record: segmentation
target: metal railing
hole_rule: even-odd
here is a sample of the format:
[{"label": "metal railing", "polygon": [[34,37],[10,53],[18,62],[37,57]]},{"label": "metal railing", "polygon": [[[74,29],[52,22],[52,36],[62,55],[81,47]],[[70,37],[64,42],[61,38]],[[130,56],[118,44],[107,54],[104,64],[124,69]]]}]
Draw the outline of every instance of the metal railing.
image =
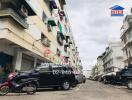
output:
[{"label": "metal railing", "polygon": [[19,25],[25,29],[26,29],[30,26],[26,23],[25,19],[21,18],[14,10],[10,8],[5,8],[7,9],[1,9],[0,12],[0,18],[8,18],[9,17],[13,18],[13,20],[17,22]]}]

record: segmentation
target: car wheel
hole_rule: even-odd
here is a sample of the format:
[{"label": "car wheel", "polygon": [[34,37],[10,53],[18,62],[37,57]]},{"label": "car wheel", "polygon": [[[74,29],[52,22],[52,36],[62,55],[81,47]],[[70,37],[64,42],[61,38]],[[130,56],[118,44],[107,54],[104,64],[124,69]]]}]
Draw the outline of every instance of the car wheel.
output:
[{"label": "car wheel", "polygon": [[106,84],[107,82],[106,78],[103,78],[103,83]]},{"label": "car wheel", "polygon": [[128,89],[131,89],[132,91],[132,80],[131,80],[129,81],[128,81],[127,85]]},{"label": "car wheel", "polygon": [[86,80],[83,80],[83,83],[86,83]]},{"label": "car wheel", "polygon": [[[37,86],[36,85],[31,83],[32,84],[28,84],[26,87],[26,91],[28,95],[32,95],[36,93],[37,89]],[[24,86],[24,88],[25,88],[25,87]]]},{"label": "car wheel", "polygon": [[65,90],[69,90],[71,86],[70,87],[70,82],[66,80],[62,82],[62,89]]}]

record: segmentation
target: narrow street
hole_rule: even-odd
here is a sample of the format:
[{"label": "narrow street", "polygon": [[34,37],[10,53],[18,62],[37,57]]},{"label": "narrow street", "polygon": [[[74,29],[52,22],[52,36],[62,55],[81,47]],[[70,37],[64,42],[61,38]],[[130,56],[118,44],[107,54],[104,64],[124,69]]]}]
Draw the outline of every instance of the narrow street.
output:
[{"label": "narrow street", "polygon": [[132,91],[129,90],[122,86],[118,86],[106,85],[103,84],[98,82],[92,81],[87,80],[86,84],[80,85],[80,86],[73,89],[69,91],[60,91],[62,90],[58,91],[51,90],[47,89],[49,90],[44,89],[43,91],[38,92],[34,95],[18,94],[8,94],[8,96],[2,96],[1,95],[0,100],[131,100],[132,98]]}]

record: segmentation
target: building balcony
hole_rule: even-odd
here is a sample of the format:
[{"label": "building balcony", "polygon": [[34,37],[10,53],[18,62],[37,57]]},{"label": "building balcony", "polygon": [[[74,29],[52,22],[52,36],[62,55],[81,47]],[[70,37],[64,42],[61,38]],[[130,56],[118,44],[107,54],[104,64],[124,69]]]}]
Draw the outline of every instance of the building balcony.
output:
[{"label": "building balcony", "polygon": [[121,28],[121,38],[123,38],[124,34],[128,31],[129,31],[132,26],[132,15],[127,15],[124,20],[124,24]]},{"label": "building balcony", "polygon": [[50,47],[50,41],[46,38],[45,38],[41,40],[41,42],[44,46],[49,47]]},{"label": "building balcony", "polygon": [[68,43],[70,39],[70,35],[65,35],[66,41],[66,43]]},{"label": "building balcony", "polygon": [[61,56],[61,52],[57,47],[56,55],[57,53],[57,56]]},{"label": "building balcony", "polygon": [[56,3],[55,0],[49,0],[50,8],[53,9],[57,9],[58,8]]},{"label": "building balcony", "polygon": [[25,29],[29,28],[28,27],[28,25],[25,20],[18,15],[13,9],[9,8],[1,10],[0,11],[0,17],[1,19],[6,18],[11,18],[16,22],[22,27]]},{"label": "building balcony", "polygon": [[130,46],[131,44],[132,46],[132,38],[129,38],[126,43],[123,44],[123,48],[121,49],[124,49]]},{"label": "building balcony", "polygon": [[69,45],[73,44],[71,40],[69,41]]},{"label": "building balcony", "polygon": [[54,26],[58,26],[57,25],[55,21],[54,18],[50,17],[52,18],[48,18],[48,25]]},{"label": "building balcony", "polygon": [[69,47],[69,43],[67,43],[63,44],[67,47]]},{"label": "building balcony", "polygon": [[30,4],[27,0],[3,0],[1,1],[1,5],[0,9],[5,9],[10,8],[14,10],[18,15],[24,18],[29,17],[27,16],[32,16],[36,15],[35,11],[33,9]]},{"label": "building balcony", "polygon": [[65,16],[65,12],[64,11],[60,11],[59,14],[61,22],[62,21],[64,16]]},{"label": "building balcony", "polygon": [[0,3],[1,3],[0,10],[0,18],[11,18],[16,22],[23,28],[26,29],[28,28],[28,24],[26,22],[25,18],[28,18],[26,17],[31,16],[36,15],[36,14],[31,7],[29,3],[25,0],[2,0]]},{"label": "building balcony", "polygon": [[57,40],[60,45],[63,45],[63,41],[65,38],[63,34],[64,33],[58,32],[57,35]]},{"label": "building balcony", "polygon": [[67,59],[71,58],[70,57],[67,53],[64,57]]},{"label": "building balcony", "polygon": [[61,5],[65,5],[66,4],[66,0],[59,0],[59,1]]},{"label": "building balcony", "polygon": [[125,19],[128,23],[130,25],[132,25],[132,15],[127,15]]}]

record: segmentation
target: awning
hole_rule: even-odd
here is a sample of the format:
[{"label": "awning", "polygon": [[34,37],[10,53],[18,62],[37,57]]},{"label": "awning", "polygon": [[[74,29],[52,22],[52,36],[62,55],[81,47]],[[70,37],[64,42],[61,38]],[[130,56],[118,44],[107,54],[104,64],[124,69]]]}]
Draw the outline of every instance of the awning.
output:
[{"label": "awning", "polygon": [[18,0],[19,5],[23,4],[25,6],[28,11],[28,16],[31,16],[36,15],[35,11],[33,9],[30,4],[27,0]]},{"label": "awning", "polygon": [[52,26],[57,26],[55,20],[52,18],[48,18],[48,24]]}]

